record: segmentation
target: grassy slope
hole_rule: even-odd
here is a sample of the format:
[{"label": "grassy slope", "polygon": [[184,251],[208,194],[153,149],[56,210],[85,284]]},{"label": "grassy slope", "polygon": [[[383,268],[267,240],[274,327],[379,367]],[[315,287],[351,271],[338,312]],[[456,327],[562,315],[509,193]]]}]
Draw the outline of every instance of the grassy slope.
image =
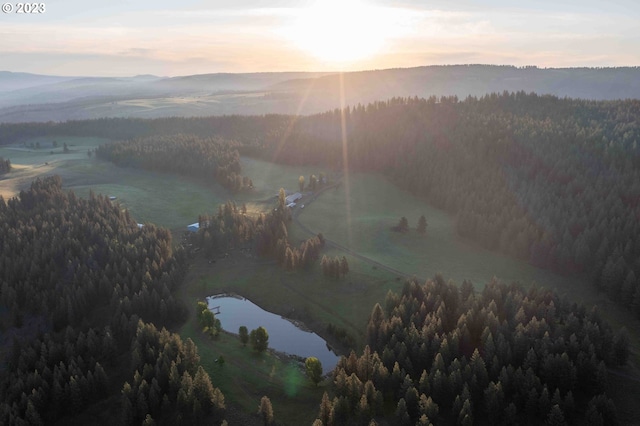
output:
[{"label": "grassy slope", "polygon": [[[458,237],[455,232],[452,219],[443,212],[432,207],[422,200],[400,189],[379,175],[355,174],[349,178],[350,185],[342,184],[338,189],[326,191],[317,201],[307,205],[299,217],[300,221],[313,230],[323,232],[326,238],[333,240],[377,261],[418,277],[430,277],[439,272],[458,283],[466,279],[471,281],[480,288],[494,276],[507,282],[518,281],[527,285],[533,282],[574,295],[586,301],[600,300],[592,291],[584,292],[584,283],[579,279],[563,277],[527,264],[481,248]],[[392,232],[391,227],[397,225],[401,215],[408,218],[410,230],[407,234]],[[414,231],[419,218],[423,213],[427,219],[428,225],[426,237]]]},{"label": "grassy slope", "polygon": [[[307,325],[321,333],[329,322],[345,328],[360,339],[372,307],[371,300],[382,300],[389,289],[398,290],[402,283],[386,273],[374,271],[376,275],[386,275],[386,278],[370,276],[370,266],[352,260],[352,271],[348,277],[340,280],[325,279],[317,266],[308,272],[283,272],[270,261],[256,258],[236,250],[229,252],[229,256],[216,258],[215,264],[209,264],[207,258],[199,257],[194,260],[187,278],[187,285],[182,289],[183,298],[192,308],[198,300],[210,295],[227,292],[237,292],[258,304],[266,310],[302,320]],[[268,395],[271,399],[277,419],[285,424],[311,424],[315,418],[324,387],[316,389],[306,379],[303,368],[294,362],[284,363],[271,354],[255,355],[247,348],[242,348],[236,336],[224,335],[217,340],[211,340],[199,331],[194,313],[180,330],[181,336],[192,338],[198,346],[203,364],[211,374],[214,384],[220,387],[229,400],[249,411],[255,411],[262,395]],[[212,362],[221,354],[227,362],[222,368]]]},{"label": "grassy slope", "polygon": [[[270,352],[259,354],[247,347],[243,347],[236,336],[223,334],[214,340],[204,336],[198,328],[196,322],[191,320],[179,331],[183,338],[191,337],[197,344],[202,364],[210,375],[214,384],[222,390],[226,400],[246,413],[256,413],[262,396],[267,395],[271,400],[277,420],[289,424],[311,424],[317,413],[318,402],[321,398],[324,386],[316,388],[306,379],[304,368],[298,364],[282,360]],[[214,362],[221,354],[226,361],[222,366]]]},{"label": "grassy slope", "polygon": [[[79,196],[88,196],[90,190],[109,196],[115,196],[122,207],[128,209],[137,222],[151,222],[173,229],[184,229],[188,224],[198,221],[198,214],[215,212],[219,204],[227,200],[231,196],[225,189],[214,183],[206,184],[183,177],[118,167],[110,163],[87,157],[87,151],[106,141],[102,139],[92,138],[56,138],[59,144],[58,148],[52,148],[51,139],[39,138],[27,142],[40,141],[42,149],[24,149],[19,145],[0,148],[0,156],[10,159],[15,169],[0,182],[0,193],[6,198],[16,195],[21,189],[28,188],[32,180],[41,175],[58,174],[63,178],[63,187],[74,190]],[[69,154],[62,154],[62,142],[67,142],[71,151]],[[49,153],[53,149],[55,154]]]},{"label": "grassy slope", "polygon": [[[300,217],[302,223],[332,239],[385,264],[424,278],[439,272],[459,283],[470,278],[479,289],[494,275],[508,281],[516,280],[528,285],[533,280],[591,304],[597,303],[614,326],[626,325],[632,333],[636,362],[640,345],[638,321],[593,291],[591,286],[576,279],[567,279],[479,248],[457,238],[449,217],[391,184],[379,175],[353,175],[350,180],[348,200],[345,185],[325,193],[316,201],[306,206]],[[238,252],[230,252],[230,256],[211,265],[204,258],[194,264],[182,292],[186,302],[192,307],[198,298],[224,291],[235,291],[268,310],[301,319],[321,335],[329,322],[345,328],[354,335],[363,332],[373,305],[383,301],[388,290],[398,291],[402,285],[394,276],[348,256],[352,271],[346,279],[337,282],[323,278],[317,269],[308,272],[283,272],[268,261],[247,257]],[[11,159],[16,168],[0,182],[0,194],[8,197],[29,186],[31,180],[40,175],[61,174],[65,186],[84,196],[92,189],[97,193],[116,196],[138,222],[153,222],[180,232],[201,213],[212,212],[231,195],[217,184],[207,185],[180,177],[122,168],[86,156],[86,151],[104,141],[94,138],[56,138],[60,147],[51,155],[50,139],[40,138],[41,150],[24,150],[19,146],[0,148],[0,156]],[[293,364],[287,364],[268,354],[258,357],[239,345],[235,338],[225,335],[217,341],[211,341],[198,332],[193,314],[180,330],[181,336],[194,338],[200,349],[203,363],[228,400],[248,412],[255,413],[261,395],[271,396],[277,419],[287,424],[309,424],[315,416],[322,392],[309,385],[300,369]],[[256,189],[253,193],[237,195],[238,202],[246,202],[250,209],[264,210],[270,205],[263,201],[274,196],[280,187],[297,191],[297,177],[323,171],[310,167],[294,167],[277,165],[257,160],[243,159],[244,173],[253,179]],[[389,228],[397,223],[400,216],[406,216],[413,229],[421,213],[426,215],[429,225],[426,238],[411,232],[403,235],[391,232]],[[637,395],[638,385],[615,378],[628,390],[616,396],[626,398]],[[309,236],[292,224],[289,237],[294,245]],[[223,354],[227,362],[222,369],[211,361]],[[624,418],[637,418],[640,414],[626,407]],[[61,154],[63,142],[67,142],[72,152]],[[338,250],[325,250],[329,256],[342,255]]]},{"label": "grassy slope", "polygon": [[[311,229],[372,259],[418,277],[427,278],[439,273],[459,284],[465,279],[473,282],[477,289],[481,289],[494,276],[506,282],[517,281],[524,285],[536,284],[567,295],[569,299],[597,306],[616,329],[624,325],[630,330],[640,330],[640,322],[626,311],[621,309],[584,279],[563,276],[482,248],[456,235],[452,218],[418,198],[400,189],[381,176],[368,174],[355,174],[350,177],[348,192],[346,184],[326,192],[315,202],[307,204],[298,219]],[[401,215],[408,218],[410,231],[405,234],[393,232],[390,228],[397,224]],[[419,235],[415,230],[418,219],[423,213],[429,222],[426,236]],[[640,336],[635,332],[633,339],[637,360],[640,364]]]},{"label": "grassy slope", "polygon": [[[86,163],[90,161],[87,155],[87,151],[96,147],[107,140],[98,138],[87,138],[65,137],[47,138],[41,137],[28,140],[24,143],[0,147],[0,156],[11,161],[13,170],[0,178],[0,194],[5,198],[9,198],[18,194],[20,190],[27,189],[36,177],[45,175],[58,174],[64,176],[64,169],[67,165],[77,163]],[[63,153],[63,145],[66,141],[70,152],[66,154]],[[29,149],[30,143],[40,143],[40,148]],[[54,138],[58,143],[58,148],[53,148],[53,142]],[[87,178],[92,179],[95,172],[87,174]]]}]

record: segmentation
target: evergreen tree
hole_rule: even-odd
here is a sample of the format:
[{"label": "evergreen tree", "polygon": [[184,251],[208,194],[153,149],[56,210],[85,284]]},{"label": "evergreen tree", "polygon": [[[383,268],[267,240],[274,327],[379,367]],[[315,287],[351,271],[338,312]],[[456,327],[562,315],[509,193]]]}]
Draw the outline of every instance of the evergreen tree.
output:
[{"label": "evergreen tree", "polygon": [[630,338],[627,330],[624,326],[615,336],[613,341],[612,354],[613,361],[618,365],[624,366],[626,364],[630,354]]},{"label": "evergreen tree", "polygon": [[408,231],[409,227],[407,218],[403,216],[399,221],[398,225],[395,227],[393,229],[398,232],[402,232],[404,233]]},{"label": "evergreen tree", "polygon": [[395,413],[396,422],[398,425],[407,426],[411,425],[411,419],[408,412],[406,403],[404,398],[400,398],[397,404],[397,407]]},{"label": "evergreen tree", "polygon": [[322,398],[320,405],[318,416],[318,420],[320,420],[324,426],[329,425],[331,421],[332,403],[328,396],[327,392],[325,391]]},{"label": "evergreen tree", "polygon": [[268,345],[268,339],[269,337],[267,331],[264,327],[261,326],[256,329],[252,330],[249,338],[253,349],[259,352],[263,352],[267,349]]},{"label": "evergreen tree", "polygon": [[421,215],[418,222],[417,228],[417,232],[423,235],[426,234],[427,227],[427,223],[426,219],[424,215]]},{"label": "evergreen tree", "polygon": [[263,396],[261,399],[258,411],[258,414],[262,417],[263,425],[268,426],[273,424],[274,420],[274,415],[272,405],[270,400],[267,396]]},{"label": "evergreen tree", "polygon": [[560,405],[554,405],[549,412],[546,424],[549,426],[566,426],[567,424],[564,417],[563,413],[559,406]]},{"label": "evergreen tree", "polygon": [[346,256],[343,256],[341,260],[340,261],[340,271],[342,275],[345,275],[349,273],[349,265]]},{"label": "evergreen tree", "polygon": [[239,338],[244,347],[245,347],[249,340],[249,336],[247,327],[245,326],[240,326],[239,329]]}]

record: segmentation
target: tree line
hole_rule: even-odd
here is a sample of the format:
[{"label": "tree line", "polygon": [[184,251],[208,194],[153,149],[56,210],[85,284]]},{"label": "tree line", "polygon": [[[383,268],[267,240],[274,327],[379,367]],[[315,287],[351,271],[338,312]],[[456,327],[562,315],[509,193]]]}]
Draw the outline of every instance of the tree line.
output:
[{"label": "tree line", "polygon": [[196,346],[190,338],[184,343],[177,334],[170,333],[165,329],[159,330],[153,325],[140,322],[132,345],[131,368],[133,376],[131,383],[125,382],[122,388],[122,422],[126,425],[137,425],[144,422],[165,425],[181,424],[185,425],[196,424],[221,424],[224,420],[225,408],[224,397],[220,390],[213,386],[209,376],[199,363],[200,359]]},{"label": "tree line", "polygon": [[320,263],[324,276],[336,278],[337,279],[349,273],[349,265],[347,260],[345,256],[340,257],[336,256],[332,259],[324,255],[323,256]]},{"label": "tree line", "polygon": [[8,173],[11,171],[11,163],[9,159],[6,159],[6,160],[2,157],[0,155],[0,175]]},{"label": "tree line", "polygon": [[[566,274],[584,274],[596,286],[620,304],[640,315],[640,255],[638,211],[640,207],[640,125],[636,119],[640,111],[639,100],[594,101],[505,92],[460,100],[456,97],[398,98],[302,117],[280,115],[144,119],[103,119],[57,123],[0,124],[0,144],[14,143],[45,135],[98,136],[116,140],[188,133],[203,139],[214,136],[237,141],[239,153],[282,163],[342,168],[345,157],[351,170],[383,172],[399,185],[453,215],[458,233],[487,247],[526,260],[534,265]],[[343,156],[343,129],[347,140]]]},{"label": "tree line", "polygon": [[624,365],[629,355],[628,338],[624,329],[615,334],[609,325],[601,319],[597,312],[559,298],[555,293],[534,286],[527,291],[516,285],[506,285],[493,280],[478,294],[466,280],[460,287],[438,276],[421,285],[414,280],[407,281],[400,295],[389,292],[383,306],[375,304],[367,328],[368,345],[359,357],[353,351],[349,357],[342,357],[333,373],[335,395],[332,400],[325,392],[315,425],[368,424],[371,419],[383,419],[399,425],[460,424],[566,424],[617,425],[615,406],[605,393],[607,366]]},{"label": "tree line", "polygon": [[[398,232],[405,233],[409,231],[409,224],[408,219],[403,215],[396,226],[392,227],[393,232]],[[424,215],[421,215],[418,221],[416,228],[416,232],[422,235],[426,234],[428,224],[426,219]]]},{"label": "tree line", "polygon": [[[564,274],[578,274],[589,277],[590,281],[614,300],[640,314],[640,254],[638,213],[640,206],[640,125],[635,118],[640,112],[640,100],[605,102],[568,99],[519,92],[470,97],[462,101],[454,97],[421,99],[399,98],[298,118],[287,131],[274,138],[268,133],[254,153],[267,159],[289,164],[320,164],[326,166],[343,167],[347,158],[350,170],[383,172],[394,182],[454,216],[457,232],[484,246],[527,261],[534,265]],[[343,128],[348,142],[343,145]]]},{"label": "tree line", "polygon": [[[209,255],[235,247],[252,249],[261,256],[272,256],[285,270],[297,270],[309,268],[319,258],[321,249],[325,246],[325,239],[321,233],[302,242],[299,247],[292,246],[288,238],[287,224],[291,221],[291,210],[285,206],[285,190],[280,190],[276,206],[271,212],[261,213],[254,217],[247,215],[245,206],[238,207],[235,202],[229,201],[218,207],[217,215],[199,215],[199,231],[192,239]],[[338,264],[338,268],[332,268],[330,274],[327,268],[328,262],[325,258],[322,266],[324,274],[338,277],[348,272],[348,263],[345,257]]]},{"label": "tree line", "polygon": [[254,187],[250,178],[241,175],[240,155],[238,151],[239,143],[217,137],[202,138],[189,135],[171,135],[132,139],[100,145],[96,150],[97,157],[113,162],[119,166],[136,167],[159,172],[169,172],[198,178],[208,181],[213,180],[235,192]]},{"label": "tree line", "polygon": [[0,145],[6,145],[16,143],[21,143],[40,136],[55,137],[71,136],[78,137],[96,136],[113,140],[126,140],[130,139],[187,134],[203,138],[207,138],[216,135],[228,139],[237,140],[244,144],[258,141],[259,135],[268,133],[280,128],[284,130],[291,120],[291,116],[281,115],[266,115],[258,118],[246,116],[188,117],[169,117],[154,119],[128,118],[103,118],[88,120],[71,120],[64,122],[35,122],[15,124],[5,123],[0,123]]},{"label": "tree line", "polygon": [[[183,250],[173,248],[168,230],[149,225],[139,228],[132,218],[105,197],[91,193],[87,199],[79,198],[72,192],[63,192],[61,180],[58,176],[35,180],[29,189],[8,200],[0,199],[0,324],[4,337],[1,357],[5,368],[0,378],[0,424],[50,424],[62,419],[71,421],[89,406],[118,392],[121,386],[117,381],[131,364],[147,382],[134,382],[144,387],[143,394],[156,381],[169,400],[168,405],[174,408],[178,402],[167,390],[150,357],[155,353],[163,362],[162,367],[170,367],[173,360],[182,376],[187,369],[194,376],[196,363],[180,365],[188,360],[177,335],[162,331],[162,339],[147,342],[136,350],[131,344],[143,329],[148,331],[150,322],[169,325],[185,320],[186,308],[172,295],[185,274],[186,260]],[[149,414],[155,417],[154,404],[146,414],[136,399],[137,409],[132,418],[137,424]],[[195,352],[194,343],[186,341],[187,353]],[[175,351],[168,351],[166,343],[176,346]]]}]

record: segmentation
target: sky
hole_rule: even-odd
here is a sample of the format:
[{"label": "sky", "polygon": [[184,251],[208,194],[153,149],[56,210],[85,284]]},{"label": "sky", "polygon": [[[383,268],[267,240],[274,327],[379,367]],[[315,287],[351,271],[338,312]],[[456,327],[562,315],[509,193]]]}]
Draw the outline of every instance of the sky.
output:
[{"label": "sky", "polygon": [[0,70],[54,75],[127,76],[146,74],[169,76],[227,72],[316,71],[346,71],[406,67],[441,64],[494,64],[548,67],[640,66],[640,1],[634,0],[539,0],[535,1],[409,0],[284,0],[267,2],[256,0],[175,1],[159,0],[50,0],[43,2],[44,13],[16,14],[17,1],[0,0],[12,13],[0,13]]}]

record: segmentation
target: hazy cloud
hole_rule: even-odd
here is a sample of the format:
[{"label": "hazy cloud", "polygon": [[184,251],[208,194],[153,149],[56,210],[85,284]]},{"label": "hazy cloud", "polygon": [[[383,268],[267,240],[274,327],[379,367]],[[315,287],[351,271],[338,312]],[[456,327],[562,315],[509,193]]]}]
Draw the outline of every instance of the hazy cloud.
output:
[{"label": "hazy cloud", "polygon": [[[27,20],[10,15],[0,16],[0,52],[2,69],[43,73],[56,72],[93,75],[114,75],[129,68],[129,74],[185,74],[223,71],[227,72],[330,69],[336,65],[315,58],[295,44],[295,35],[290,32],[304,7],[315,2],[282,0],[269,7],[256,0],[216,0],[215,7],[196,0],[174,2],[143,0],[134,2],[117,0],[99,5],[73,0],[60,0],[48,6],[47,14]],[[481,7],[471,0],[456,2],[437,0],[428,2],[407,0],[399,2],[369,0],[383,19],[386,41],[376,55],[340,65],[345,70],[423,65],[437,63],[505,63],[517,65],[536,64],[541,66],[620,65],[638,65],[640,61],[640,38],[637,28],[640,17],[640,3],[622,0],[609,2],[585,1],[578,7],[568,0],[529,2],[486,1]],[[331,22],[327,22],[327,31],[331,31]]]}]

